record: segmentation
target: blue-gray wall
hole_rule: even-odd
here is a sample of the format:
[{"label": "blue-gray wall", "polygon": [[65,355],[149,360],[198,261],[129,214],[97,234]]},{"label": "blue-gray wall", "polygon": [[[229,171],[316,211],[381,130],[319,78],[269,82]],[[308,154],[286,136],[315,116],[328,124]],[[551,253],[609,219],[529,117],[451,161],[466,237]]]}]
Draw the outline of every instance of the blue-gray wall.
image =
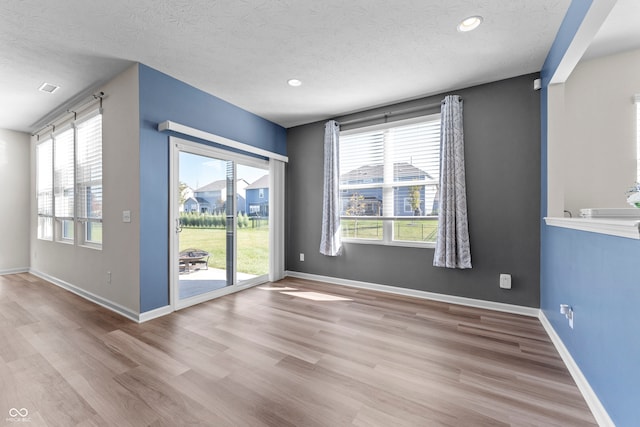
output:
[{"label": "blue-gray wall", "polygon": [[[432,267],[434,249],[379,246],[346,243],[343,256],[333,258],[319,254],[321,224],[323,160],[323,121],[286,130],[289,161],[287,168],[286,268],[293,271],[382,284],[539,308],[540,152],[540,113],[539,92],[533,91],[533,81],[538,75],[532,74],[488,84],[450,92],[461,95],[464,101],[464,120],[469,224],[473,266],[472,270],[455,270]],[[385,112],[419,105],[438,104],[445,94],[379,109]],[[504,290],[499,288],[499,273],[512,273],[513,290]],[[305,253],[305,262],[298,261],[300,252]]]},{"label": "blue-gray wall", "polygon": [[[640,321],[637,314],[637,307],[640,300],[640,281],[637,268],[640,257],[640,241],[636,240],[555,227],[544,226],[542,237],[541,308],[611,417],[618,427],[637,426],[640,419],[640,370],[638,366],[640,359]],[[574,311],[574,329],[570,329],[564,315],[559,313],[560,303],[570,304]]]},{"label": "blue-gray wall", "polygon": [[[140,313],[169,305],[169,262],[168,257],[169,231],[169,134],[157,131],[158,123],[169,120],[280,154],[286,155],[286,130],[279,126],[151,68],[141,64],[139,68],[140,132]],[[204,141],[197,141],[210,145],[215,145]]]},{"label": "blue-gray wall", "polygon": [[[548,226],[542,224],[541,229],[541,308],[602,403],[617,427],[637,426],[640,419],[640,370],[637,365],[640,360],[640,340],[637,335],[640,330],[640,319],[635,312],[640,301],[640,278],[638,267],[640,256],[640,241],[618,237]],[[542,122],[542,215],[546,215],[547,185],[547,141],[546,136],[548,112],[546,99],[548,82],[557,68],[590,6],[592,1],[574,0],[571,5],[543,68],[541,75],[543,81],[541,118]],[[558,312],[560,303],[572,305],[575,313],[574,329],[570,329],[564,316]]]}]

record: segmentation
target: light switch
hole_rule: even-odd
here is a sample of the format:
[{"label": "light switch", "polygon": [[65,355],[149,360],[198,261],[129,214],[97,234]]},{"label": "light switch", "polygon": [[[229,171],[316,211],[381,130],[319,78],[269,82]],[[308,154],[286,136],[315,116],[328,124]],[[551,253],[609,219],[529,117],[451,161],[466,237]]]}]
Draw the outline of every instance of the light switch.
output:
[{"label": "light switch", "polygon": [[129,210],[124,210],[122,213],[122,221],[125,223],[130,223],[131,221],[131,211]]}]

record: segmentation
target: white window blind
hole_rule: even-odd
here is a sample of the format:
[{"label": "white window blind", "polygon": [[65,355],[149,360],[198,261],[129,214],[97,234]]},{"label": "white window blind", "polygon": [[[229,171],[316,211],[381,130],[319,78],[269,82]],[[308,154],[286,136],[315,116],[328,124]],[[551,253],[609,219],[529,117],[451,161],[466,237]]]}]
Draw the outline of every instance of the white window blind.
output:
[{"label": "white window blind", "polygon": [[76,135],[77,139],[76,156],[76,194],[77,218],[83,225],[83,238],[85,243],[102,244],[102,210],[103,206],[102,179],[102,115],[98,114],[76,124]]},{"label": "white window blind", "polygon": [[52,240],[53,234],[53,142],[51,137],[36,145],[36,177],[37,211],[38,218],[37,231],[37,238],[45,240]]},{"label": "white window blind", "polygon": [[78,243],[96,247],[102,244],[102,117],[99,109],[73,123],[68,123],[36,145],[36,188],[38,221],[37,228],[38,239],[51,240],[68,243],[74,243],[77,230],[82,229]]},{"label": "white window blind", "polygon": [[340,190],[343,239],[361,239],[391,244],[398,242],[431,243],[435,241],[436,216],[438,208],[437,187],[439,176],[440,136],[440,115],[430,116],[341,132],[340,137]]},{"label": "white window blind", "polygon": [[56,221],[56,227],[60,227],[57,235],[60,240],[73,240],[74,192],[74,171],[75,167],[74,158],[74,129],[70,127],[59,133],[54,134],[54,158],[53,162],[54,174],[54,210]]},{"label": "white window blind", "polygon": [[[411,187],[417,186],[421,187],[420,192],[419,215],[437,215],[437,204],[436,195],[439,179],[440,157],[440,118],[438,117],[422,123],[390,129],[390,139],[393,152],[394,172],[394,183],[402,183],[404,191],[396,191],[396,195],[400,195],[406,192],[411,192]],[[415,205],[417,200],[413,200]],[[414,209],[414,217],[416,213]]]}]

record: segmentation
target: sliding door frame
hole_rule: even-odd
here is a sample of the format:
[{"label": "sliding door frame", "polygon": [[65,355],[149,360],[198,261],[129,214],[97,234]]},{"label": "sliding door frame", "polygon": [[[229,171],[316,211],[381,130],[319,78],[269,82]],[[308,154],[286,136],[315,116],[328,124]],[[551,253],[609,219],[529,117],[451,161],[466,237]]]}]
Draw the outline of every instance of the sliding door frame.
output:
[{"label": "sliding door frame", "polygon": [[[205,293],[182,301],[178,298],[179,272],[179,242],[178,238],[179,218],[179,154],[183,152],[223,160],[228,160],[234,162],[234,189],[236,191],[237,181],[236,173],[238,164],[264,169],[270,173],[270,161],[241,154],[236,152],[191,141],[170,135],[170,170],[169,203],[170,214],[169,229],[169,246],[170,304],[173,311],[258,285],[267,281],[273,276],[271,259],[274,242],[279,239],[274,239],[273,233],[269,233],[270,270],[265,280],[248,280],[244,283],[238,285],[237,274],[237,258],[235,253],[231,255],[233,262],[233,283],[215,291]],[[233,232],[233,250],[237,252],[237,214],[235,206],[235,191],[232,198],[234,207]],[[269,217],[270,224],[272,220],[272,211],[270,208]],[[285,191],[281,189],[273,189],[277,191]]]}]

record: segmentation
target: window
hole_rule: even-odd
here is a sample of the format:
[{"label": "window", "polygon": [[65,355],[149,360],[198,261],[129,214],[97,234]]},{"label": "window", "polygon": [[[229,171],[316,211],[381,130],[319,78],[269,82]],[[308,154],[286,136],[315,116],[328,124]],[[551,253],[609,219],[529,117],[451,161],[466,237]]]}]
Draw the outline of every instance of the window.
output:
[{"label": "window", "polygon": [[352,241],[414,246],[431,245],[435,242],[437,225],[440,142],[440,116],[440,114],[340,132],[340,194],[342,238],[347,241]]},{"label": "window", "polygon": [[413,209],[412,203],[412,199],[408,197],[405,197],[404,200],[404,213],[408,213],[413,214],[414,210]]},{"label": "window", "polygon": [[37,238],[44,240],[52,240],[53,236],[53,140],[50,137],[36,146],[36,183],[37,205]]},{"label": "window", "polygon": [[102,180],[102,116],[98,114],[76,125],[76,131],[77,145],[76,162],[77,218],[81,225],[81,239],[83,244],[102,244],[102,217],[103,203]]},{"label": "window", "polygon": [[71,243],[77,240],[79,244],[99,247],[102,242],[102,115],[96,112],[54,133],[36,146],[36,183],[38,223],[37,228],[37,235],[39,239]]},{"label": "window", "polygon": [[56,239],[60,241],[73,243],[74,235],[74,167],[74,130],[71,126],[59,133],[54,134],[54,152],[53,167],[54,173],[53,177],[54,199],[55,225],[56,227]]}]

